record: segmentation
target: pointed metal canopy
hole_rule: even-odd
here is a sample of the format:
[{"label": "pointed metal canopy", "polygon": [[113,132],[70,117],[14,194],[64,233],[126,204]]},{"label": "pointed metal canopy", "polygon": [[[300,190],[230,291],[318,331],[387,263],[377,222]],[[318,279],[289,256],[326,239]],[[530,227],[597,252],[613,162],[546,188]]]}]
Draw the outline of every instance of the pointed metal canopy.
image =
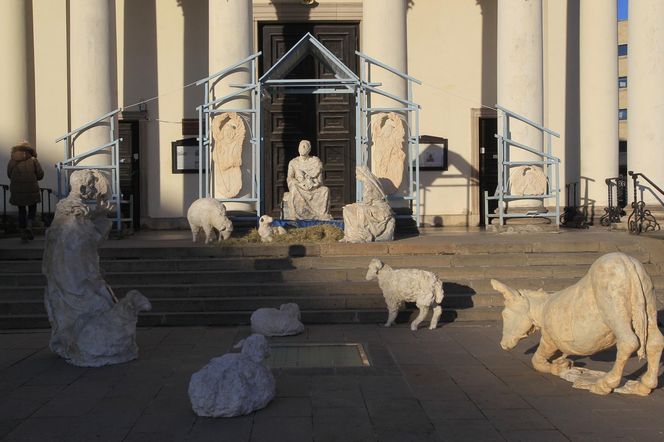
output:
[{"label": "pointed metal canopy", "polygon": [[[332,83],[348,85],[359,84],[361,80],[350,69],[310,33],[307,33],[272,66],[258,81],[263,84],[268,84],[285,83],[278,80],[285,80],[285,77],[308,55],[312,55],[334,73],[335,79],[310,79],[314,82],[324,84],[328,86]],[[303,83],[303,80],[291,80],[294,82]]]}]

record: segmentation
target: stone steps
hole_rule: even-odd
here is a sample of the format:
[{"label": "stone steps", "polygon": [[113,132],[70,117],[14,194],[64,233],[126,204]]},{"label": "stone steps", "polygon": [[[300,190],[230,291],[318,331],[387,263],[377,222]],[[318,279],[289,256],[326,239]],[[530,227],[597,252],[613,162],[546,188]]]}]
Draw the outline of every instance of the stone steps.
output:
[{"label": "stone steps", "polygon": [[[370,258],[378,257],[395,268],[419,268],[434,271],[444,282],[443,320],[499,320],[503,299],[489,284],[492,277],[516,288],[557,290],[575,283],[598,257],[607,252],[617,250],[625,251],[643,262],[658,289],[664,289],[664,273],[661,266],[650,262],[651,255],[628,239],[611,243],[595,240],[546,241],[517,237],[512,242],[497,241],[495,236],[484,236],[481,240],[465,241],[463,237],[427,242],[350,245],[332,244],[304,246],[252,245],[241,247],[197,246],[181,241],[172,247],[132,245],[126,248],[121,241],[108,241],[100,251],[102,273],[119,298],[132,289],[138,289],[152,301],[153,310],[140,316],[139,325],[218,325],[247,324],[252,311],[260,307],[276,307],[285,302],[296,302],[300,305],[304,323],[385,322],[387,313],[378,282],[364,280]],[[0,329],[49,327],[43,302],[45,279],[41,274],[41,248],[0,250]],[[399,317],[405,321],[418,312],[412,304]]]}]

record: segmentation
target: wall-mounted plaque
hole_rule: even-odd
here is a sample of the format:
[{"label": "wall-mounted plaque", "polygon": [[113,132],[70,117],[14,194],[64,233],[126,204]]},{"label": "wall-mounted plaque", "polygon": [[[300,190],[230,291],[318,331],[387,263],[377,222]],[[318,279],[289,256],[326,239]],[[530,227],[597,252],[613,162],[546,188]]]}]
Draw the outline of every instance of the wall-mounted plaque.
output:
[{"label": "wall-mounted plaque", "polygon": [[448,169],[447,159],[448,141],[446,138],[438,137],[427,135],[422,135],[419,140],[420,146],[420,157],[419,159],[420,169],[425,171],[429,170],[436,171],[434,170],[444,171]]},{"label": "wall-mounted plaque", "polygon": [[186,138],[172,142],[172,173],[176,174],[187,173],[199,173],[199,146],[197,138]]}]

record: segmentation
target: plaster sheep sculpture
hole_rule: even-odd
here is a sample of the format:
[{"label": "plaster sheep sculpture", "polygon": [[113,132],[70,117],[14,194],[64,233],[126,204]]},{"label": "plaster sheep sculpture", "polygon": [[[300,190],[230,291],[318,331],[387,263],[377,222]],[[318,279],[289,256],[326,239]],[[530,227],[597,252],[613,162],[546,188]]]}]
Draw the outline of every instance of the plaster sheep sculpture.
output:
[{"label": "plaster sheep sculpture", "polygon": [[192,240],[196,243],[198,235],[202,229],[205,233],[205,244],[211,243],[215,228],[218,233],[218,243],[229,238],[233,230],[233,225],[230,219],[226,215],[226,208],[222,203],[213,198],[200,198],[192,203],[188,210],[187,217],[192,233]]},{"label": "plaster sheep sculpture", "polygon": [[190,381],[188,391],[193,410],[198,416],[207,417],[233,417],[247,414],[265,407],[274,398],[276,391],[275,379],[270,370],[264,363],[265,359],[269,356],[269,348],[266,338],[259,334],[253,334],[238,343],[234,348],[241,348],[241,353],[229,353],[213,359],[199,371],[193,374]]},{"label": "plaster sheep sculpture", "polygon": [[295,335],[304,331],[304,326],[300,320],[300,310],[298,305],[294,303],[281,304],[280,309],[272,308],[261,308],[253,312],[251,316],[251,329],[253,333],[259,333],[266,336],[282,336]]},{"label": "plaster sheep sculpture", "polygon": [[280,226],[274,227],[270,225],[274,220],[271,216],[267,215],[260,216],[259,223],[258,232],[262,242],[272,242],[275,236],[285,234],[286,230]]},{"label": "plaster sheep sculpture", "polygon": [[384,327],[389,327],[393,324],[399,310],[405,302],[415,302],[419,310],[418,316],[411,324],[410,329],[415,331],[426,316],[430,308],[433,307],[433,314],[429,329],[435,329],[442,312],[441,303],[444,296],[441,280],[432,272],[416,269],[399,269],[395,270],[375,257],[370,262],[366,278],[368,280],[378,279],[379,286],[383,293],[388,310],[388,319]]}]

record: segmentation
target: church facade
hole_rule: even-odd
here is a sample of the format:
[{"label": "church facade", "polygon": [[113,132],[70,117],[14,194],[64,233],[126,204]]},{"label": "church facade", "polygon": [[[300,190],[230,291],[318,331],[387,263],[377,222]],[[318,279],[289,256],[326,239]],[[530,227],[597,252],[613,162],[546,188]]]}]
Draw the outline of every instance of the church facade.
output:
[{"label": "church facade", "polygon": [[[484,191],[494,192],[496,184],[496,133],[501,132],[502,116],[497,104],[560,134],[552,140],[552,153],[561,160],[559,183],[564,205],[568,196],[599,217],[607,203],[606,178],[617,176],[619,170],[618,97],[618,29],[615,0],[244,0],[4,0],[0,6],[0,37],[6,66],[0,72],[0,95],[4,100],[0,122],[0,167],[7,163],[10,147],[25,138],[35,146],[47,174],[42,186],[55,188],[56,174],[52,165],[63,159],[63,148],[56,138],[119,107],[121,192],[132,197],[135,221],[152,228],[183,227],[188,206],[199,196],[199,175],[181,156],[197,152],[198,108],[203,103],[205,91],[195,82],[261,51],[254,73],[238,71],[231,89],[240,87],[250,75],[263,75],[304,35],[309,32],[359,77],[363,73],[356,50],[421,82],[411,86],[403,78],[378,72],[369,80],[396,97],[410,96],[420,107],[418,132],[409,126],[408,134],[419,133],[419,178],[420,224],[474,226],[483,223]],[[296,157],[299,140],[308,139],[325,165],[325,183],[331,190],[332,214],[337,216],[342,205],[355,201],[355,139],[359,130],[353,96],[273,93],[262,96],[259,135],[262,148],[260,196],[264,213],[278,214],[288,161]],[[642,172],[662,187],[664,170],[664,4],[659,0],[631,0],[629,43],[629,142],[626,169]],[[289,72],[290,78],[324,78],[326,68],[315,59],[306,58]],[[540,133],[514,130],[521,143],[545,149]],[[108,133],[100,130],[79,141],[91,148],[108,142]],[[577,183],[577,196],[565,195],[565,184]],[[388,106],[378,96],[371,106]]]}]

